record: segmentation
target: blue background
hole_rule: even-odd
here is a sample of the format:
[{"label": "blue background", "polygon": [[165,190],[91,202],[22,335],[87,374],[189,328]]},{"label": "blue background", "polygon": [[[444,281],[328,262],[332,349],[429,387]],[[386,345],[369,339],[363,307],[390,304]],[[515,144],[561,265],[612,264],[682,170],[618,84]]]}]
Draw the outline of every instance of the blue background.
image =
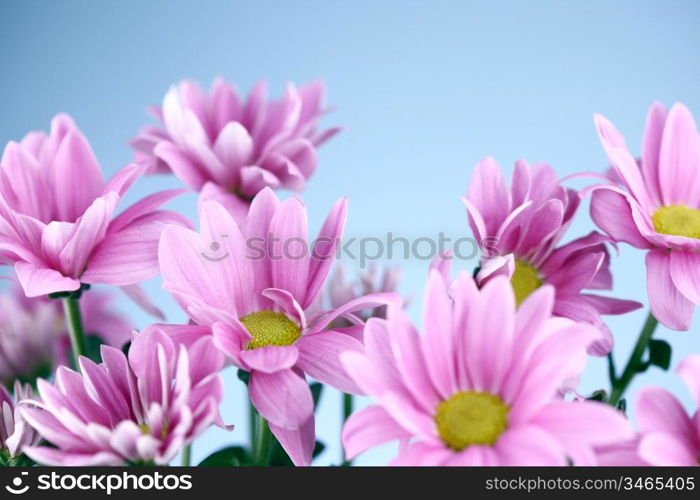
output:
[{"label": "blue background", "polygon": [[[254,2],[188,1],[3,1],[0,5],[0,142],[19,138],[30,129],[46,129],[54,113],[69,112],[89,138],[105,171],[111,175],[133,157],[126,143],[148,119],[144,107],[160,102],[169,85],[186,76],[207,85],[219,74],[247,90],[257,78],[267,78],[277,96],[287,80],[302,82],[321,77],[328,83],[330,103],[337,108],[324,122],[348,128],[321,149],[319,169],[304,194],[315,229],[338,196],[351,199],[347,236],[380,236],[388,231],[407,237],[434,236],[440,231],[458,237],[469,233],[459,196],[464,193],[474,164],[486,154],[494,156],[508,172],[516,158],[549,162],[563,175],[585,170],[602,170],[607,164],[592,124],[591,113],[602,112],[616,124],[638,154],[646,111],[652,100],[685,102],[696,113],[700,112],[700,3],[694,1],[480,2],[454,1],[258,1]],[[222,410],[226,420],[238,426],[231,434],[213,429],[194,446],[195,461],[223,444],[243,441],[248,434],[242,387],[231,370],[225,372],[228,395]],[[624,245],[613,263],[616,295],[646,302],[643,254]],[[328,446],[318,463],[339,462],[340,398],[328,390],[320,410],[318,432]],[[608,320],[617,337],[618,366],[625,361],[646,313],[642,311]],[[427,261],[405,261],[401,291],[415,297],[411,312],[418,321]],[[688,352],[700,352],[700,325],[696,319],[690,332],[659,331],[674,347],[674,365]],[[673,374],[651,369],[632,385],[655,384],[671,387],[689,406],[689,396]],[[582,393],[606,386],[606,363],[592,359],[582,383]],[[173,323],[185,319],[156,279],[146,285]],[[132,201],[159,188],[179,186],[175,178],[159,177],[141,180],[129,195]],[[567,239],[586,234],[593,227],[583,207]],[[366,454],[359,463],[385,463],[393,452],[391,445]],[[171,205],[193,217],[195,196],[186,195]],[[121,305],[141,328],[151,321],[124,300]]]}]

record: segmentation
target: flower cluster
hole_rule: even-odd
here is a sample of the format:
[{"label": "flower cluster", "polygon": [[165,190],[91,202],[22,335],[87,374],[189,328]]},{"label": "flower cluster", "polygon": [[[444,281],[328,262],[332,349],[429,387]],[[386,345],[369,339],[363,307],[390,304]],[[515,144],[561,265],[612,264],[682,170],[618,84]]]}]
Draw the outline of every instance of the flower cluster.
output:
[{"label": "flower cluster", "polygon": [[[326,385],[345,393],[342,439],[345,465],[366,450],[393,440],[401,443],[391,465],[697,465],[700,457],[700,416],[689,415],[677,398],[663,388],[642,388],[633,402],[635,420],[628,419],[623,398],[634,376],[652,366],[670,368],[671,346],[653,336],[657,321],[673,330],[689,330],[693,307],[700,302],[700,139],[690,111],[678,103],[668,112],[656,103],[650,110],[641,159],[637,161],[612,123],[597,114],[594,121],[613,169],[586,175],[593,183],[579,192],[566,186],[551,166],[516,161],[509,184],[497,162],[487,157],[476,165],[465,197],[466,221],[482,251],[474,273],[460,272],[453,279],[451,255],[440,255],[430,267],[424,296],[422,334],[410,321],[406,301],[397,292],[399,268],[387,268],[380,277],[375,265],[352,283],[341,265],[331,275],[348,214],[348,200],[340,198],[331,208],[315,239],[310,238],[306,206],[300,196],[318,163],[317,148],[339,130],[318,128],[325,109],[323,83],[288,84],[281,99],[267,99],[265,82],[258,82],[245,100],[231,84],[217,78],[208,93],[191,80],[173,86],[153,113],[160,124],[145,127],[131,142],[136,158],[107,182],[85,136],[67,114],[54,117],[50,133],[34,132],[6,145],[0,163],[0,258],[16,279],[0,297],[0,460],[7,465],[166,465],[180,453],[189,465],[189,446],[211,426],[234,430],[220,416],[225,400],[222,369],[232,365],[247,388],[251,408],[233,408],[236,419],[249,412],[258,424],[249,444],[205,459],[206,463],[228,460],[227,465],[311,464],[318,450],[315,410],[320,387]],[[651,314],[622,373],[610,364],[610,389],[584,397],[577,387],[590,355],[613,357],[615,335],[602,316],[629,313],[643,304],[613,296],[612,249],[623,243],[645,250]],[[198,194],[198,223],[161,207],[186,189],[156,192],[120,210],[121,199],[142,174],[172,174]],[[161,321],[137,330],[110,306],[110,292],[91,289],[92,284],[116,286]],[[139,284],[156,276],[188,319],[168,324]],[[590,216],[601,230],[564,242],[584,197],[590,197]],[[678,365],[678,373],[700,405],[700,354],[690,354]],[[373,404],[353,411],[353,394],[370,397]],[[293,190],[296,194],[281,200],[275,189]]]}]

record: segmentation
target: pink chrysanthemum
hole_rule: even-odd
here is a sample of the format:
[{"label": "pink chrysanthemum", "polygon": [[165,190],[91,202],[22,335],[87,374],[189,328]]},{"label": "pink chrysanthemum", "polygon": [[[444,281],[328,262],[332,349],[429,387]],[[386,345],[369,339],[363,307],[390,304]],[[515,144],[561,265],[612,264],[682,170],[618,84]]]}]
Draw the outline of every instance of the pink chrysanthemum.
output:
[{"label": "pink chrysanthemum", "polygon": [[33,399],[33,392],[31,386],[27,384],[23,386],[19,381],[15,381],[13,390],[14,401],[4,386],[0,385],[0,453],[5,452],[10,457],[15,457],[19,455],[24,447],[38,444],[42,439],[33,428],[29,426],[21,414],[17,405],[24,400]]},{"label": "pink chrysanthemum", "polygon": [[217,200],[238,217],[243,217],[251,200],[263,187],[280,188],[302,191],[316,167],[316,148],[336,133],[338,129],[318,131],[316,127],[324,111],[324,86],[322,82],[313,82],[298,88],[290,82],[280,100],[268,100],[266,96],[267,86],[265,81],[258,82],[245,101],[232,85],[219,78],[215,80],[208,96],[196,82],[184,81],[173,87],[164,98],[162,108],[154,108],[153,112],[163,125],[145,127],[132,142],[137,162],[145,165],[154,173],[171,171],[194,190],[201,191],[204,198]]},{"label": "pink chrysanthemum", "polygon": [[[63,309],[60,301],[43,297],[27,298],[19,286],[14,284],[11,288],[0,296],[0,383],[11,383],[16,379],[32,381],[39,376],[49,376],[60,364],[67,364],[70,342]],[[110,307],[114,296],[105,292],[96,290],[83,295],[79,305],[85,331],[89,336],[96,336],[109,345],[120,348],[129,340],[131,328],[128,323]]]},{"label": "pink chrysanthemum", "polygon": [[633,437],[632,430],[622,414],[605,404],[589,401],[567,402],[559,398],[559,389],[581,373],[586,362],[588,345],[599,333],[590,325],[551,316],[554,300],[554,288],[546,285],[535,291],[516,309],[514,293],[506,277],[496,277],[479,290],[471,277],[463,272],[452,285],[434,269],[429,278],[425,301],[423,336],[417,334],[404,311],[391,307],[387,320],[369,319],[364,334],[366,352],[344,353],[341,357],[344,366],[361,389],[378,403],[353,414],[344,427],[343,440],[347,456],[351,458],[374,446],[398,439],[403,443],[392,465],[565,465],[569,459],[578,464],[595,464],[594,447]]},{"label": "pink chrysanthemum", "polygon": [[19,408],[27,422],[55,447],[31,446],[22,449],[30,458],[42,464],[70,466],[121,465],[128,463],[143,463],[168,464],[182,448],[214,423],[221,424],[218,408],[223,396],[223,387],[218,372],[223,364],[223,356],[212,344],[210,339],[202,338],[186,348],[175,344],[167,335],[154,328],[136,335],[129,351],[128,359],[119,349],[103,346],[101,351],[103,363],[98,365],[84,357],[79,358],[82,375],[63,366],[58,369],[53,385],[42,379],[38,380],[39,401],[25,401]]},{"label": "pink chrysanthemum", "polygon": [[397,301],[395,294],[376,294],[355,299],[331,311],[313,313],[309,310],[322,289],[333,262],[345,222],[346,200],[337,202],[321,228],[319,235],[313,244],[308,243],[306,210],[299,199],[293,197],[281,203],[271,189],[266,188],[256,196],[245,219],[240,227],[223,206],[213,201],[204,202],[200,215],[200,234],[175,226],[166,227],[161,239],[159,257],[165,288],[169,290],[196,326],[169,326],[173,336],[187,342],[199,336],[213,335],[214,343],[239,367],[250,372],[249,390],[252,403],[261,415],[269,421],[270,428],[297,465],[309,465],[315,437],[312,396],[304,374],[347,392],[356,394],[357,388],[340,364],[339,353],[349,350],[362,351],[362,343],[354,337],[358,327],[331,330],[328,325],[340,318],[359,324],[359,319],[351,313]]},{"label": "pink chrysanthemum", "polygon": [[591,216],[595,223],[616,241],[625,242],[637,248],[649,250],[646,257],[648,294],[652,313],[663,325],[676,330],[686,330],[690,327],[694,305],[700,304],[700,141],[694,119],[688,109],[681,104],[675,104],[668,113],[662,105],[655,103],[649,110],[639,165],[628,149],[624,138],[606,118],[596,114],[595,121],[600,138],[617,175],[620,184],[594,186],[591,201]]},{"label": "pink chrysanthemum", "polygon": [[115,217],[116,208],[126,191],[143,171],[143,167],[132,165],[121,170],[108,182],[104,182],[101,170],[86,139],[68,115],[58,115],[53,119],[49,136],[41,132],[28,133],[19,143],[9,141],[0,160],[0,255],[13,263],[20,283],[26,294],[31,297],[53,293],[79,290],[81,283],[103,283],[120,286],[134,285],[158,275],[157,243],[164,224],[188,224],[179,214],[156,209],[181,192],[177,190],[156,193],[132,205]]},{"label": "pink chrysanthemum", "polygon": [[595,232],[559,247],[557,245],[570,225],[579,204],[579,198],[576,192],[561,186],[553,169],[544,164],[528,165],[523,159],[516,162],[509,189],[499,165],[492,158],[486,158],[476,166],[464,203],[467,207],[470,225],[482,250],[481,267],[476,279],[480,286],[497,275],[504,274],[510,278],[518,306],[535,290],[544,284],[554,285],[555,291],[554,315],[592,323],[601,330],[603,337],[591,345],[591,354],[603,355],[611,351],[613,346],[612,334],[601,319],[600,314],[622,314],[642,307],[637,302],[584,293],[584,289],[595,290],[608,290],[612,288],[612,276],[609,270],[609,255],[605,245],[607,238]]},{"label": "pink chrysanthemum", "polygon": [[[347,276],[345,267],[341,263],[337,266],[329,281],[327,288],[327,293],[331,308],[337,308],[364,295],[379,293],[396,292],[401,274],[401,269],[397,267],[386,267],[381,273],[377,266],[373,263],[367,271],[360,272],[357,281],[351,281]],[[379,307],[359,313],[363,320],[373,317],[386,317],[386,307]],[[408,307],[408,301],[404,300],[403,306]]]},{"label": "pink chrysanthemum", "polygon": [[[664,466],[700,466],[700,411],[696,410],[692,415],[688,415],[676,397],[664,389],[658,388],[643,388],[637,395],[635,410],[635,417],[640,429],[639,456],[651,465]],[[694,355],[685,359],[678,368],[678,373],[694,398],[696,406],[700,408],[700,355]]]}]

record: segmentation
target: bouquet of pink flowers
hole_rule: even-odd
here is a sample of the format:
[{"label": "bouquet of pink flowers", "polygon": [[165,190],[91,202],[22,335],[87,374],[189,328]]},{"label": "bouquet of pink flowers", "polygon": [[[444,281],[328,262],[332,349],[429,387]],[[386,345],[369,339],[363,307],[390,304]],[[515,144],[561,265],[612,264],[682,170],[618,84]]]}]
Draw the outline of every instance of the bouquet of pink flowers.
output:
[{"label": "bouquet of pink flowers", "polygon": [[[627,390],[635,376],[650,368],[669,369],[671,345],[653,336],[658,322],[673,330],[688,330],[695,305],[700,305],[700,137],[691,113],[681,104],[650,107],[640,159],[629,150],[621,133],[604,117],[595,115],[595,125],[612,168],[602,173],[581,172],[590,184],[579,192],[563,184],[551,166],[516,161],[509,183],[499,165],[489,156],[476,165],[463,202],[467,210],[465,233],[470,229],[481,254],[474,272],[451,272],[457,256],[444,251],[430,264],[423,300],[423,325],[417,329],[404,309],[408,301],[398,294],[399,269],[373,267],[353,282],[340,266],[331,274],[340,249],[349,203],[342,197],[331,207],[315,238],[309,236],[306,206],[300,196],[318,166],[317,148],[340,130],[319,128],[325,109],[323,83],[288,84],[281,98],[267,98],[265,81],[257,83],[246,98],[221,78],[207,92],[190,80],[174,85],[152,112],[158,124],[146,126],[131,142],[135,160],[107,181],[86,137],[68,115],[55,116],[49,133],[33,132],[5,146],[0,163],[0,255],[14,282],[0,297],[0,406],[0,462],[6,465],[166,465],[179,456],[190,466],[190,447],[211,425],[237,432],[219,413],[225,397],[222,370],[233,365],[249,397],[249,407],[235,408],[234,416],[250,415],[254,426],[247,446],[224,444],[201,465],[311,465],[322,444],[316,440],[315,411],[323,385],[343,392],[343,466],[370,448],[392,441],[400,443],[390,465],[697,465],[700,458],[700,413],[688,414],[672,393],[648,386],[634,393],[635,423],[626,418]],[[616,335],[603,318],[639,309],[643,304],[598,293],[612,290],[611,251],[621,243],[645,250],[650,313],[626,365],[618,371],[612,359]],[[181,324],[168,323],[139,284],[157,276],[187,317]],[[141,175],[174,174],[184,189],[156,192],[127,206],[122,199]],[[589,356],[608,356],[610,387],[590,395],[576,390]],[[158,321],[137,332],[112,305],[110,287],[118,287]],[[700,354],[684,353],[677,372],[700,405]],[[590,217],[600,230],[562,243],[584,197],[590,200]],[[198,223],[161,207],[188,189],[198,192]],[[372,404],[355,410],[355,394],[371,398]],[[295,196],[279,199],[277,189],[293,190]]]}]

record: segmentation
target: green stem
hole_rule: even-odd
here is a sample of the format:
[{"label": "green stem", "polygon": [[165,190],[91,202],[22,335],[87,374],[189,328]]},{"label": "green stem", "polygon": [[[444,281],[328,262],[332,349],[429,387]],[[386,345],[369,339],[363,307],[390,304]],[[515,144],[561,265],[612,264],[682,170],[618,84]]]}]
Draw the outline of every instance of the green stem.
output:
[{"label": "green stem", "polygon": [[80,370],[79,359],[80,356],[87,356],[87,352],[85,336],[82,323],[80,309],[78,299],[71,296],[63,298],[64,313],[69,333],[74,361],[76,369]]},{"label": "green stem", "polygon": [[191,456],[192,444],[188,444],[183,448],[182,453],[182,466],[187,467],[191,466]]},{"label": "green stem", "polygon": [[254,442],[253,455],[253,461],[256,466],[266,466],[268,463],[272,441],[272,435],[267,422],[259,413],[256,414],[257,426],[256,438]]},{"label": "green stem", "polygon": [[[353,395],[345,393],[343,396],[343,424],[346,422],[352,413],[354,404]],[[343,450],[343,459],[342,466],[350,466],[352,463],[352,461],[346,459]],[[341,450],[344,449],[341,441]]]},{"label": "green stem", "polygon": [[256,441],[256,437],[257,413],[250,400],[248,400],[249,425],[249,435],[250,449],[253,450],[255,446]]},{"label": "green stem", "polygon": [[[615,407],[620,401],[625,391],[635,376],[643,368],[642,359],[648,348],[649,343],[658,324],[657,320],[650,311],[647,319],[641,332],[628,362],[622,374],[619,378],[615,377],[614,372],[614,368],[612,364],[610,372],[611,380],[611,393],[608,402]],[[608,358],[612,363],[612,357]]]}]

